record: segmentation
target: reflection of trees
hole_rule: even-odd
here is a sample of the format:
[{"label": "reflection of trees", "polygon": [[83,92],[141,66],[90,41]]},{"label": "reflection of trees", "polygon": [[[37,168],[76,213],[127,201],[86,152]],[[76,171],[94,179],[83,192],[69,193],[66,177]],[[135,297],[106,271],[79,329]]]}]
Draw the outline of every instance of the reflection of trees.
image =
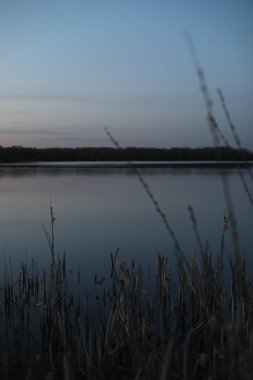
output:
[{"label": "reflection of trees", "polygon": [[139,161],[216,161],[218,157],[221,160],[230,161],[239,160],[248,161],[253,160],[253,153],[245,149],[241,150],[229,147],[203,148],[173,148],[169,149],[151,148],[141,148],[131,147],[123,149],[109,148],[102,147],[100,148],[91,147],[79,148],[46,148],[42,149],[32,148],[25,148],[17,146],[4,148],[0,146],[0,162],[5,163],[11,162],[52,161]]}]

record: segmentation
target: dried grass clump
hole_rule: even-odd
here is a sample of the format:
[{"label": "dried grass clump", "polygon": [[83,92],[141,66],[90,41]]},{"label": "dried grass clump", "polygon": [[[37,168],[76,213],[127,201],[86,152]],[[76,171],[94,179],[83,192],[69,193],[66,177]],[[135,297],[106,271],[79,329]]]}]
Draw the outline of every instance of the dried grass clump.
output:
[{"label": "dried grass clump", "polygon": [[[178,281],[173,283],[166,258],[158,254],[156,272],[151,268],[148,274],[144,272],[142,267],[133,262],[129,266],[115,255],[111,255],[111,270],[110,287],[104,288],[105,281],[96,279],[96,310],[89,310],[85,293],[80,290],[72,294],[68,288],[65,258],[54,257],[50,271],[39,273],[35,262],[22,264],[18,278],[14,280],[11,274],[11,265],[6,263],[0,294],[0,321],[1,331],[0,374],[1,379],[184,379],[251,379],[253,375],[252,353],[253,349],[253,310],[252,285],[246,281],[245,261],[230,261],[230,280],[225,280],[224,274],[223,251],[214,259],[207,245],[198,257],[193,254],[190,266],[178,266]],[[155,290],[149,285],[156,282]]]}]

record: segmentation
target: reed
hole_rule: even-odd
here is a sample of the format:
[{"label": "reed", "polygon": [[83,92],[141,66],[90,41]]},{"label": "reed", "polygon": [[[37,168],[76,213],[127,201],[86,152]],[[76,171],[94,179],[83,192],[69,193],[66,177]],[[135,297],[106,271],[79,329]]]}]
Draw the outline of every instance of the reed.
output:
[{"label": "reed", "polygon": [[[253,309],[252,284],[247,281],[245,261],[242,266],[231,258],[230,268],[224,268],[223,249],[215,258],[211,253],[208,246],[201,246],[201,255],[194,254],[188,266],[181,265],[178,269],[178,280],[174,283],[171,277],[168,259],[157,254],[157,268],[150,268],[148,273],[138,264],[133,261],[128,265],[117,257],[118,253],[111,254],[111,277],[105,281],[95,276],[95,295],[96,305],[94,309],[89,308],[85,291],[81,289],[72,294],[68,286],[65,257],[52,256],[52,264],[49,271],[39,271],[34,260],[22,264],[17,278],[13,278],[11,261],[6,262],[0,292],[0,326],[1,333],[0,356],[0,379],[7,379],[168,379],[250,379],[253,375],[252,355],[253,345]],[[225,243],[226,227],[222,236],[221,247]],[[229,281],[224,275],[230,271]],[[149,285],[155,283],[155,289]]]}]

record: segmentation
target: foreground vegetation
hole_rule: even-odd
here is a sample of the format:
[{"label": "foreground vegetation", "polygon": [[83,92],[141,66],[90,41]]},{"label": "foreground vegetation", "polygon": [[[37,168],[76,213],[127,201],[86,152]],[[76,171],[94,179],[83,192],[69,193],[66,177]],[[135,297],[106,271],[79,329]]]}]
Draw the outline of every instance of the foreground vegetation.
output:
[{"label": "foreground vegetation", "polygon": [[67,271],[65,257],[55,257],[53,236],[47,235],[52,257],[51,270],[40,272],[34,262],[22,264],[18,278],[13,278],[11,265],[6,262],[0,292],[0,379],[7,379],[158,379],[162,380],[169,379],[253,379],[253,301],[252,284],[246,281],[245,263],[242,259],[230,260],[230,269],[223,266],[224,238],[228,220],[225,220],[223,236],[219,255],[214,259],[206,245],[198,255],[193,255],[190,265],[179,259],[176,269],[178,276],[175,284],[170,274],[168,259],[158,255],[156,272],[153,267],[145,274],[141,266],[133,262],[128,266],[115,255],[111,255],[111,270],[110,287],[103,288],[104,280],[95,276],[96,293],[94,297],[97,306],[90,309],[86,293],[80,288],[72,294],[68,285]]}]

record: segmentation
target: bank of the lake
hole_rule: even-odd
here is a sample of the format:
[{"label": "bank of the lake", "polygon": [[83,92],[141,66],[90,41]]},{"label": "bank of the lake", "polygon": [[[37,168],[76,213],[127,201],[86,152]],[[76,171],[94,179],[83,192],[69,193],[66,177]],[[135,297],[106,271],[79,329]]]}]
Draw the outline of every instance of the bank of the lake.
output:
[{"label": "bank of the lake", "polygon": [[127,147],[118,149],[114,147],[87,147],[65,148],[54,147],[46,148],[35,148],[18,146],[4,147],[0,147],[0,163],[9,163],[43,161],[51,162],[54,161],[112,161],[184,161],[253,161],[253,152],[243,148],[237,149],[229,146],[211,147],[192,148],[186,147],[159,148],[145,147]]}]

